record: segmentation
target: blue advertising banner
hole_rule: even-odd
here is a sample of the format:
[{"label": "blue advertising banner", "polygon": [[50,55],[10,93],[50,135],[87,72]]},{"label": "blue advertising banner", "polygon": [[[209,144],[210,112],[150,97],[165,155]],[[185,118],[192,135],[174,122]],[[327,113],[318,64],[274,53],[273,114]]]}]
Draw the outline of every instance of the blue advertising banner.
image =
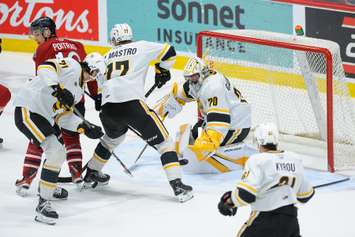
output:
[{"label": "blue advertising banner", "polygon": [[292,18],[292,6],[259,0],[206,0],[202,1],[184,0],[145,0],[123,1],[107,0],[108,33],[114,24],[127,22],[132,26],[134,33],[134,39],[139,40],[143,39],[148,41],[167,42],[174,45],[179,51],[195,52],[195,38],[197,33],[204,30],[225,29],[254,29],[274,31],[278,32],[291,34],[293,29]]}]

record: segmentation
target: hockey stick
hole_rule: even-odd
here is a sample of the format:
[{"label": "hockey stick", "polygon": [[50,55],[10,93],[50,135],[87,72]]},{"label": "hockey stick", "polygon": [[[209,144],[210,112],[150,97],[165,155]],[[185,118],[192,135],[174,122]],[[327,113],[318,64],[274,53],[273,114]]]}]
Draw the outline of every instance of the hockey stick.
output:
[{"label": "hockey stick", "polygon": [[[132,178],[133,177],[132,173],[128,170],[126,166],[119,158],[114,152],[115,151],[111,151],[112,156],[113,155],[123,168],[125,172],[129,174]],[[84,117],[77,108],[73,107],[72,108],[75,114],[80,117],[86,126],[91,127],[91,125]],[[99,139],[101,143],[106,149],[110,150],[109,147],[105,141],[101,138],[99,138]]]},{"label": "hockey stick", "polygon": [[315,189],[323,187],[332,185],[340,183],[347,181],[351,180],[350,179],[349,177],[342,179],[335,181],[334,181],[327,183],[322,184],[314,186],[313,188]]},{"label": "hockey stick", "polygon": [[[136,159],[132,166],[129,167],[129,170],[133,170],[137,167],[137,163],[139,159],[140,159],[142,155],[149,145],[149,144],[147,141],[145,145],[143,148]],[[163,116],[162,121],[163,122],[167,116],[167,114]],[[156,150],[158,149],[154,146],[151,146]]]},{"label": "hockey stick", "polygon": [[[129,169],[127,169],[127,168],[124,164],[117,156],[113,151],[112,154],[112,155],[116,156],[115,157],[122,166],[124,168],[125,172],[132,176],[133,176]],[[58,182],[61,183],[71,183],[72,181],[72,177],[58,177]],[[145,95],[145,98],[149,97],[149,96],[154,90],[157,86],[156,82],[148,91]],[[79,111],[77,111],[76,110],[76,113],[74,108],[74,112],[85,122],[86,121]],[[93,100],[95,101],[95,97],[93,96],[85,90],[84,93],[88,96]],[[136,131],[133,128],[129,127],[131,131],[132,131],[138,136],[142,138],[142,136]],[[87,164],[82,168],[82,172],[84,172],[86,169],[87,168]],[[142,155],[147,146],[141,151]],[[100,139],[101,143],[102,142],[101,140],[103,139]],[[78,113],[79,112],[79,115]]]}]

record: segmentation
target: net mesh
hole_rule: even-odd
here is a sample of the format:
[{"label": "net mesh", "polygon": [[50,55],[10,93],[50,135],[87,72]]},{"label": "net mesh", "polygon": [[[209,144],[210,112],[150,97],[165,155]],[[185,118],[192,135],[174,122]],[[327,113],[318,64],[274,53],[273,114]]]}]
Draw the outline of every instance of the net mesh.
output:
[{"label": "net mesh", "polygon": [[325,55],[320,52],[306,51],[284,48],[275,45],[271,46],[260,44],[243,42],[242,39],[235,40],[206,36],[202,38],[202,53],[204,58],[212,67],[230,77],[236,88],[240,89],[245,98],[252,106],[252,121],[253,125],[265,122],[275,122],[280,129],[280,133],[301,138],[308,138],[317,142],[310,142],[310,146],[316,145],[321,147],[322,153],[317,155],[327,162],[327,125],[326,121],[327,107],[326,82],[327,78],[326,71],[328,66],[333,68],[333,112],[332,116],[334,127],[333,131],[334,135],[334,169],[341,169],[353,168],[355,164],[355,103],[350,94],[350,89],[345,77],[340,56],[339,46],[331,41],[269,32],[248,30],[223,30],[217,32],[230,35],[235,35],[256,38],[266,42],[275,41],[295,45],[315,46],[329,49],[332,55],[332,65],[327,65]]}]

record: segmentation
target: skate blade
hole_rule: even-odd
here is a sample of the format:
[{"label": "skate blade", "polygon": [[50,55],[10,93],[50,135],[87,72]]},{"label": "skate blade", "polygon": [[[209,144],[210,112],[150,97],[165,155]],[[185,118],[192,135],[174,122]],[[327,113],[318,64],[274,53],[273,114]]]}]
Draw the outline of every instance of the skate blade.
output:
[{"label": "skate blade", "polygon": [[52,218],[46,217],[41,214],[38,213],[35,217],[35,221],[37,221],[37,222],[46,224],[51,225],[55,225],[56,223],[57,218],[56,220],[56,218]]},{"label": "skate blade", "polygon": [[108,185],[109,181],[105,182],[89,182],[91,183],[83,182],[83,183],[80,189],[80,191],[82,191],[90,189],[95,189],[95,188],[104,186]]},{"label": "skate blade", "polygon": [[176,196],[176,197],[180,203],[183,203],[188,201],[194,197],[192,192],[188,192],[186,193],[182,193]]},{"label": "skate blade", "polygon": [[68,197],[60,198],[53,196],[52,197],[48,199],[51,201],[64,201],[68,199]]},{"label": "skate blade", "polygon": [[17,187],[16,192],[17,195],[23,197],[27,197],[29,194],[29,189],[26,189],[22,187]]}]

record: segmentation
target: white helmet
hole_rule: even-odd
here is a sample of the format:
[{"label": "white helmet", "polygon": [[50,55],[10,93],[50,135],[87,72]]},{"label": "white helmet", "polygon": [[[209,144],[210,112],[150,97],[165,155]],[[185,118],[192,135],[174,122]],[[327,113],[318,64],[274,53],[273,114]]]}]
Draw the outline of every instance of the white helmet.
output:
[{"label": "white helmet", "polygon": [[183,73],[185,80],[189,81],[190,87],[190,93],[193,97],[197,98],[197,93],[199,90],[201,86],[203,81],[209,74],[209,69],[207,65],[203,62],[203,60],[197,57],[193,57],[188,60],[188,61],[185,66]]},{"label": "white helmet", "polygon": [[122,41],[128,41],[133,39],[133,33],[131,27],[126,23],[122,23],[124,24],[115,24],[111,30],[110,35],[110,40],[112,44],[118,43]]},{"label": "white helmet", "polygon": [[255,127],[254,136],[254,142],[255,140],[258,145],[268,145],[266,144],[278,145],[279,141],[279,133],[277,127],[274,123],[263,123],[265,124],[260,124]]},{"label": "white helmet", "polygon": [[100,54],[96,52],[94,52],[89,54],[85,57],[84,62],[86,62],[89,69],[89,73],[91,74],[95,71],[97,71],[96,75],[104,75],[106,71],[106,66],[104,57]]}]

